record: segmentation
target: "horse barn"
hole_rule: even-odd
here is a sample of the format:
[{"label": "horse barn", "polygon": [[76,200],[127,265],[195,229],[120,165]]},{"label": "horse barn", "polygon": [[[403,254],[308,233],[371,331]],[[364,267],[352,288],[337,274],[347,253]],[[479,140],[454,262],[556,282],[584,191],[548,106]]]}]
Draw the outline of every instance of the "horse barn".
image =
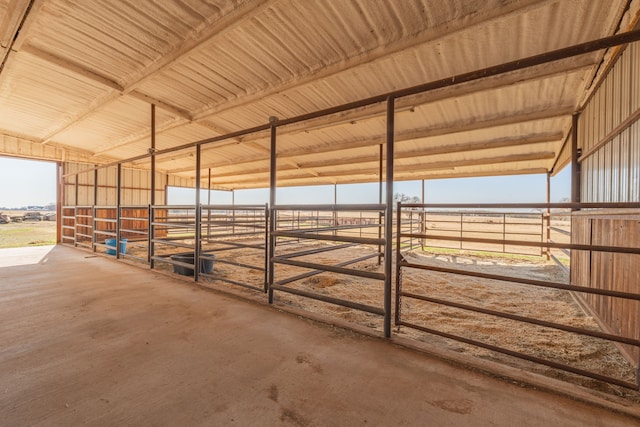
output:
[{"label": "horse barn", "polygon": [[[57,245],[43,254],[1,252],[0,261],[0,425],[574,425],[624,426],[640,424],[640,0],[314,0],[0,0],[0,155],[57,163]],[[546,203],[438,204],[429,201],[431,179],[528,175],[546,175]],[[315,186],[332,186],[335,200],[328,204],[285,204],[279,200],[282,190],[297,186],[313,193]],[[378,199],[370,204],[338,203],[338,188],[365,183],[377,186]],[[551,204],[552,179],[568,167],[571,172],[571,201]],[[420,181],[421,200],[394,200],[394,183]],[[260,189],[269,202],[237,203],[240,193]],[[177,189],[190,196],[187,204],[171,204],[169,194]],[[222,194],[229,203],[212,203],[212,194]]]}]

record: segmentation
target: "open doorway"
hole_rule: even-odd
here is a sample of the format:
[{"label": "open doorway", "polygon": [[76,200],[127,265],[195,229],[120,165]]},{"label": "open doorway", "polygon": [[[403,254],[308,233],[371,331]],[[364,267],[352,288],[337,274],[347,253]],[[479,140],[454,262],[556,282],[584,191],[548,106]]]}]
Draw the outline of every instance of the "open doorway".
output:
[{"label": "open doorway", "polygon": [[56,164],[52,162],[39,161],[5,157],[0,157],[0,213],[0,249],[36,246],[54,245],[56,241],[57,218],[56,213]]}]

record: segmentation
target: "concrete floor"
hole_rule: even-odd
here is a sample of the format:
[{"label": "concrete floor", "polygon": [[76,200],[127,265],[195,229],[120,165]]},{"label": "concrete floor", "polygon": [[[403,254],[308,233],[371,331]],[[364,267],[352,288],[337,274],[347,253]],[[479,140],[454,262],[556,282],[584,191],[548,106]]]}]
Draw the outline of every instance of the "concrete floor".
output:
[{"label": "concrete floor", "polygon": [[[579,402],[560,395],[527,388],[449,364],[380,340],[325,326],[263,306],[197,288],[187,283],[72,248],[54,247],[48,253],[22,254],[20,266],[0,265],[0,426],[44,425],[164,425],[179,426],[244,425],[342,426],[365,425],[400,426],[637,426],[640,420],[596,405]],[[9,258],[0,250],[0,261]]]}]

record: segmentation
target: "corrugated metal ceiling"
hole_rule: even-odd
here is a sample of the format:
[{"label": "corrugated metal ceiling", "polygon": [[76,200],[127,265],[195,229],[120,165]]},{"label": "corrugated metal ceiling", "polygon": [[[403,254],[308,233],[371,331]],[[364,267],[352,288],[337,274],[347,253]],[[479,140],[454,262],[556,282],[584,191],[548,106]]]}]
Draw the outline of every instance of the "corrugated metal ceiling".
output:
[{"label": "corrugated metal ceiling", "polygon": [[[0,76],[0,133],[93,156],[96,164],[143,155],[150,145],[150,102],[157,106],[157,148],[164,149],[266,123],[269,117],[287,118],[588,41],[627,30],[638,9],[638,2],[575,0],[458,0],[454,1],[328,0],[216,0],[109,1],[105,0],[0,0],[2,55],[5,65]],[[585,97],[606,53],[598,52],[501,76],[397,100],[396,122],[396,176],[397,180],[550,171],[560,151],[571,123],[571,115]],[[384,106],[376,105],[278,129],[279,185],[378,181],[379,144],[384,141],[385,125]],[[202,168],[212,169],[213,185],[229,188],[265,187],[268,183],[269,135],[263,132],[203,148]],[[193,149],[158,158],[158,169],[189,178],[195,177]],[[133,163],[138,167],[148,167],[148,159]]]}]

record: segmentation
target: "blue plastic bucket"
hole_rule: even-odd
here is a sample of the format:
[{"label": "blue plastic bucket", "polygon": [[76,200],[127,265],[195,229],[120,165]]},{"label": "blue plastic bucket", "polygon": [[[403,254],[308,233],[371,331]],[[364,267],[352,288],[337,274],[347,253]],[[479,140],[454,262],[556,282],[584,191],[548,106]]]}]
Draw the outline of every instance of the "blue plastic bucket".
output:
[{"label": "blue plastic bucket", "polygon": [[[116,239],[114,238],[112,239],[107,239],[106,238],[105,243],[107,247],[106,252],[109,255],[116,255]],[[120,253],[122,254],[126,254],[126,244],[128,240],[129,239],[121,239],[120,242]]]}]

